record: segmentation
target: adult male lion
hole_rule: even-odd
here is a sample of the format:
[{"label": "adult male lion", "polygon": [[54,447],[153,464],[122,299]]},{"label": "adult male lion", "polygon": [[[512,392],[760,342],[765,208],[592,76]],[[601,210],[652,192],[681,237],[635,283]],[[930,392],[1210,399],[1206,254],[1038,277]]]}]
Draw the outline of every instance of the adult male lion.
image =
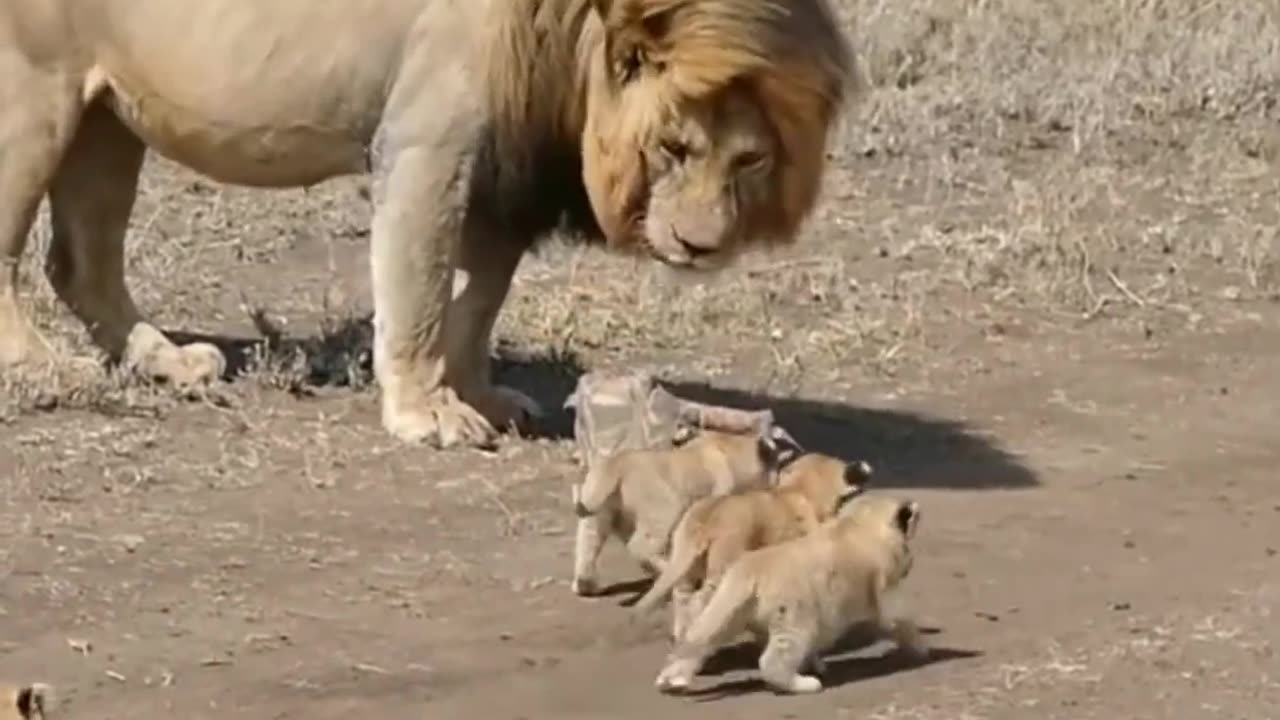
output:
[{"label": "adult male lion", "polygon": [[[0,7],[0,340],[0,363],[46,359],[49,352],[17,303],[16,269],[39,199],[49,193],[53,231],[46,267],[51,284],[108,355],[147,375],[186,385],[217,377],[226,363],[210,344],[175,345],[145,320],[132,301],[123,277],[123,241],[144,154],[149,147],[220,182],[267,187],[303,186],[344,174],[371,172],[373,208],[371,255],[375,326],[374,371],[382,389],[382,425],[399,438],[448,445],[487,443],[498,428],[537,410],[530,399],[491,382],[488,351],[491,330],[521,255],[560,223],[618,250],[648,253],[667,265],[698,270],[722,267],[748,247],[790,242],[814,202],[824,168],[825,138],[850,87],[851,52],[824,0],[52,0],[6,0]],[[456,268],[461,287],[450,295]]]}]

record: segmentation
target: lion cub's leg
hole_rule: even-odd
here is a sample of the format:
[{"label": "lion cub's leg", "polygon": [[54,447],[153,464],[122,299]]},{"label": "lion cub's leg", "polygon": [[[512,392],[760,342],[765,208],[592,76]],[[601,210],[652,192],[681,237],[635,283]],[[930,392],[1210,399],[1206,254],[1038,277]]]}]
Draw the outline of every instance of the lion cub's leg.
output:
[{"label": "lion cub's leg", "polygon": [[795,608],[789,608],[786,614],[791,617],[779,617],[770,627],[769,639],[759,660],[759,665],[764,681],[770,686],[784,693],[815,693],[824,689],[821,681],[817,676],[801,674],[801,670],[807,667],[816,670],[823,665],[821,660],[817,660],[817,648],[813,647],[817,631],[795,620]]},{"label": "lion cub's leg", "polygon": [[599,586],[596,575],[598,558],[612,526],[610,509],[605,508],[596,514],[578,518],[577,523],[574,556],[574,565],[572,587],[575,594],[582,596],[590,596],[599,593]]},{"label": "lion cub's leg", "polygon": [[146,146],[99,102],[89,106],[50,188],[52,239],[46,261],[46,272],[55,291],[85,325],[96,345],[138,373],[183,387],[215,381],[225,369],[225,358],[217,348],[204,342],[178,347],[153,326],[144,322],[127,289],[124,276],[124,242]]},{"label": "lion cub's leg", "polygon": [[701,586],[694,590],[689,591],[682,606],[678,611],[681,621],[681,628],[675,632],[678,639],[683,638],[690,624],[703,612],[716,590],[716,579],[709,576],[703,578]]},{"label": "lion cub's leg", "polygon": [[880,620],[880,631],[883,636],[892,640],[900,653],[913,660],[924,660],[930,655],[930,650],[927,644],[914,621],[904,618],[894,618]]},{"label": "lion cub's leg", "polygon": [[699,590],[685,580],[673,587],[671,600],[672,608],[672,641],[678,643],[683,639],[689,626],[701,608],[693,604],[695,599],[698,595]]},{"label": "lion cub's leg", "polygon": [[651,576],[656,576],[661,574],[667,563],[665,553],[668,543],[667,538],[658,534],[646,524],[641,522],[626,541],[626,546],[630,554],[639,564],[645,573]]},{"label": "lion cub's leg", "polygon": [[508,293],[513,275],[524,253],[524,244],[517,238],[504,237],[488,229],[488,224],[474,215],[467,223],[457,254],[457,266],[453,282],[453,297],[448,307],[446,323],[451,329],[446,335],[448,380],[464,400],[473,406],[496,428],[518,426],[529,416],[540,416],[543,412],[535,401],[514,389],[493,384],[490,356],[490,339],[496,319]]},{"label": "lion cub's leg", "polygon": [[36,70],[27,64],[20,51],[10,47],[0,52],[0,142],[0,367],[29,363],[46,363],[53,359],[50,346],[31,325],[19,296],[18,269],[39,204],[71,139],[81,107],[79,88],[51,70]]}]

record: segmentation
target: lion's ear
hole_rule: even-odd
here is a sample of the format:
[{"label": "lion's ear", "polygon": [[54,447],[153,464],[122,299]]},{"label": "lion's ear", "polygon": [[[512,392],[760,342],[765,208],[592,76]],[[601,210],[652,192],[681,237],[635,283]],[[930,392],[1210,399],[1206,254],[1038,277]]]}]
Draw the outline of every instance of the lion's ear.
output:
[{"label": "lion's ear", "polygon": [[673,10],[646,13],[642,4],[627,0],[591,0],[605,27],[606,39],[606,51],[611,72],[615,80],[624,84],[640,75],[646,68],[660,73],[666,68],[663,58]]}]

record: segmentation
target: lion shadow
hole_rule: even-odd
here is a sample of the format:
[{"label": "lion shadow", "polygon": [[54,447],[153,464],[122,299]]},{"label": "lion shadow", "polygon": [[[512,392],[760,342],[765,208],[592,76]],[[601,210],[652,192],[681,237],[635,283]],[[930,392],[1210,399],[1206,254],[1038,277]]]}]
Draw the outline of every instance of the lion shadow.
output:
[{"label": "lion shadow", "polygon": [[[827,400],[772,396],[700,382],[659,379],[669,392],[689,400],[750,410],[771,409],[777,421],[807,450],[819,451],[849,461],[863,458],[875,466],[877,487],[910,488],[995,489],[1036,487],[1040,482],[1033,470],[976,428],[963,421],[904,411],[866,408]],[[253,368],[285,367],[296,381],[288,389],[304,395],[320,387],[362,387],[372,382],[372,336],[371,315],[322,324],[319,334],[294,339],[276,331],[257,338],[233,338],[173,332],[169,335],[179,342],[204,341],[217,345],[227,357],[226,379],[232,380]],[[521,433],[528,437],[558,439],[573,438],[573,414],[562,406],[586,368],[574,353],[528,354],[499,341],[494,366],[496,380],[520,390],[538,402],[546,414]]]},{"label": "lion shadow", "polygon": [[[844,685],[922,668],[940,663],[981,657],[983,652],[932,645],[926,658],[915,658],[899,652],[889,643],[887,649],[876,653],[867,653],[870,648],[887,643],[877,639],[867,625],[856,625],[824,654],[826,669],[821,678],[825,689],[833,689]],[[701,678],[719,678],[732,673],[746,673],[746,677],[725,680],[688,690],[683,695],[704,702],[756,692],[775,692],[758,677],[758,660],[763,646],[753,641],[744,641],[722,648],[710,658],[699,673]],[[935,628],[920,628],[923,634],[936,634],[941,631]]]}]

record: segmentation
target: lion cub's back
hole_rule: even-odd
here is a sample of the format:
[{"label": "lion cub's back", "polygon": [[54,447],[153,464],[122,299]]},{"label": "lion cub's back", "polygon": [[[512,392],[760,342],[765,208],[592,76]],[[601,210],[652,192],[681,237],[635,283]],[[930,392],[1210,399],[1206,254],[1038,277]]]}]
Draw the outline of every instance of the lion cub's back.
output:
[{"label": "lion cub's back", "polygon": [[688,458],[687,462],[675,463],[673,482],[681,493],[691,500],[712,495],[724,495],[748,489],[768,487],[768,474],[754,436],[710,431],[704,431],[693,439],[672,451],[682,458]]}]

